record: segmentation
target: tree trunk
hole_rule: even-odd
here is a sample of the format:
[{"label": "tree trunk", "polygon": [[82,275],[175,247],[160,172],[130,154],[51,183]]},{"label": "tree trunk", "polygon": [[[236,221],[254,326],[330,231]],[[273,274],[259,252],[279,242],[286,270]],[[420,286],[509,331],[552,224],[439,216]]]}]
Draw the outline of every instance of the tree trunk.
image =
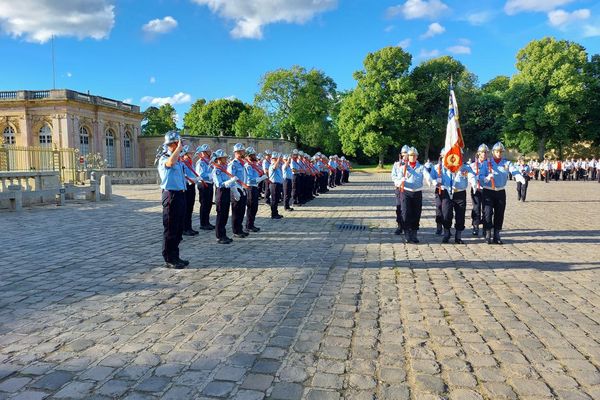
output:
[{"label": "tree trunk", "polygon": [[384,151],[381,151],[378,158],[378,167],[379,169],[383,169],[384,163]]},{"label": "tree trunk", "polygon": [[538,154],[539,160],[543,160],[544,158],[546,147],[546,139],[544,135],[539,141],[538,144]]}]

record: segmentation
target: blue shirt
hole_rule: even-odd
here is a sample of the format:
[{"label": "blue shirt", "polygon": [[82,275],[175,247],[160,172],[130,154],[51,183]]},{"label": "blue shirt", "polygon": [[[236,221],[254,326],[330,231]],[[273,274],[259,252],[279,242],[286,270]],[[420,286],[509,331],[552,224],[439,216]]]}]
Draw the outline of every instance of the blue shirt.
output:
[{"label": "blue shirt", "polygon": [[245,182],[247,185],[257,187],[258,185],[257,181],[256,181],[260,176],[259,172],[252,166],[250,162],[247,161],[244,167],[246,172],[246,176],[247,178]]},{"label": "blue shirt", "polygon": [[302,167],[298,161],[299,160],[295,160],[293,158],[290,164],[292,171],[292,172],[294,175],[302,173]]},{"label": "blue shirt", "polygon": [[330,162],[329,160],[329,166],[335,169],[336,169],[338,165],[335,161],[331,160]]},{"label": "blue shirt", "polygon": [[[224,182],[229,180],[230,178],[229,176],[218,168],[214,167],[211,174],[212,180],[216,188],[229,189],[224,187]],[[226,168],[225,166],[221,166],[222,168]]]},{"label": "blue shirt", "polygon": [[272,162],[269,171],[269,178],[272,183],[276,183],[281,184],[283,183],[283,175],[281,167],[282,163],[281,163],[276,167],[275,168],[276,164]]},{"label": "blue shirt", "polygon": [[266,159],[262,161],[263,172],[269,176],[269,171],[271,163],[271,161]]},{"label": "blue shirt", "polygon": [[282,170],[283,179],[293,179],[293,174],[292,170],[291,165],[288,164],[287,167],[285,163],[283,163],[281,168]]},{"label": "blue shirt", "polygon": [[212,170],[215,168],[211,166],[209,162],[205,161],[202,157],[197,161],[196,166],[196,172],[200,175],[201,179],[208,183],[212,183]]},{"label": "blue shirt", "polygon": [[391,175],[394,182],[395,186],[401,187],[400,179],[405,176],[404,189],[410,191],[418,191],[422,190],[423,186],[424,177],[426,174],[429,178],[429,174],[425,167],[418,162],[413,169],[408,163],[406,166],[406,175],[404,175],[404,164],[398,161],[393,166]]},{"label": "blue shirt", "polygon": [[158,165],[158,171],[161,181],[160,187],[164,190],[185,190],[186,188],[185,170],[186,168],[182,161],[176,160],[174,164],[170,167],[166,166],[166,162],[170,159],[170,154],[164,154],[160,159]]},{"label": "blue shirt", "polygon": [[493,178],[495,190],[500,190],[505,188],[509,177],[509,172],[514,176],[522,174],[515,168],[511,162],[505,159],[501,159],[498,163],[493,159],[491,159],[486,162],[484,162],[480,170],[479,177],[479,182],[483,188],[492,189],[492,179],[486,182],[485,178],[491,173],[493,173]]},{"label": "blue shirt", "polygon": [[[468,187],[469,179],[474,177],[475,174],[469,165],[463,164],[455,175],[448,169],[443,166],[441,166],[442,183],[441,184],[443,189],[451,193],[457,191],[465,191]],[[432,166],[431,171],[429,172],[431,180],[436,180],[439,176],[438,171],[440,167],[440,163]]]},{"label": "blue shirt", "polygon": [[246,171],[241,161],[237,159],[234,159],[234,160],[230,162],[227,169],[229,173],[230,173],[239,179],[239,181],[246,183]]}]

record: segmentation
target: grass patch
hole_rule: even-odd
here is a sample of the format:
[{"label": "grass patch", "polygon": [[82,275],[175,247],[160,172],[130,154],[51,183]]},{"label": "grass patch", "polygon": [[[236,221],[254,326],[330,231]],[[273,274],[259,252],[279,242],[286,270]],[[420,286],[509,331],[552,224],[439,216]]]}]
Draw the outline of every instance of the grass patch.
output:
[{"label": "grass patch", "polygon": [[376,173],[384,173],[391,172],[391,171],[393,164],[384,164],[383,168],[378,168],[377,164],[374,164],[370,165],[353,165],[351,169],[355,172]]}]

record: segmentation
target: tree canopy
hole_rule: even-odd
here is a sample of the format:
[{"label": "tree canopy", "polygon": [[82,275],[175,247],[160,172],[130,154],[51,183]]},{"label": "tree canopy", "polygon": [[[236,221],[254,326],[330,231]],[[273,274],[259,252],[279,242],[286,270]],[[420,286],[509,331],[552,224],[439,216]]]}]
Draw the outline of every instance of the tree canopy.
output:
[{"label": "tree canopy", "polygon": [[141,129],[142,135],[163,135],[168,131],[176,129],[176,110],[168,103],[159,107],[159,108],[152,106],[147,109],[143,112],[143,117]]}]

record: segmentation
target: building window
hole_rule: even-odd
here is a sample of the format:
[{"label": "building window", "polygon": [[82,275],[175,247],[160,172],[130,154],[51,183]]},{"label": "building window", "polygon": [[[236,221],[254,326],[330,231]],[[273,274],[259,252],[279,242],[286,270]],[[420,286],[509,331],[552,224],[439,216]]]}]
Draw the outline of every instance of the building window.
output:
[{"label": "building window", "polygon": [[52,133],[50,127],[47,125],[45,125],[40,129],[39,134],[39,143],[41,147],[51,147],[52,141]]},{"label": "building window", "polygon": [[133,164],[132,155],[132,148],[131,135],[129,131],[125,132],[124,142],[124,164],[125,168],[132,168]]},{"label": "building window", "polygon": [[114,135],[113,131],[109,129],[109,130],[106,131],[106,147],[107,165],[108,167],[113,168],[115,167],[115,156],[114,139]]},{"label": "building window", "polygon": [[9,126],[8,126],[4,129],[3,134],[3,143],[9,145],[15,145],[16,143],[15,132],[13,128]]},{"label": "building window", "polygon": [[90,148],[89,147],[89,140],[90,138],[89,133],[86,127],[80,127],[79,134],[80,132],[80,152],[81,156],[87,156],[89,153]]}]

